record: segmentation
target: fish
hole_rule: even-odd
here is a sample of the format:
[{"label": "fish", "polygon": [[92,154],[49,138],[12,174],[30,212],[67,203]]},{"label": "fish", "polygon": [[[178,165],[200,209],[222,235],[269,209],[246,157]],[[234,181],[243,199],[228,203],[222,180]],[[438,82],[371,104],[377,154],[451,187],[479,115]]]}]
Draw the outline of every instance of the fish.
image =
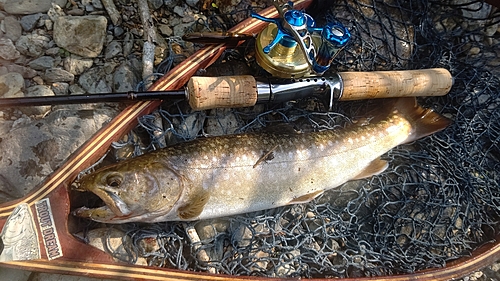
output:
[{"label": "fish", "polygon": [[135,222],[191,221],[221,217],[256,211],[293,204],[308,203],[327,190],[338,187],[348,181],[371,177],[384,171],[388,166],[388,162],[381,159],[382,155],[400,144],[408,143],[442,130],[450,124],[451,120],[430,109],[421,108],[414,98],[399,98],[381,115],[377,115],[367,124],[349,126],[344,129],[302,133],[291,130],[268,131],[200,138],[174,145],[104,167],[75,181],[76,190],[93,193],[102,199],[104,206],[90,208],[85,206],[77,208],[72,212],[75,216],[112,224]]}]

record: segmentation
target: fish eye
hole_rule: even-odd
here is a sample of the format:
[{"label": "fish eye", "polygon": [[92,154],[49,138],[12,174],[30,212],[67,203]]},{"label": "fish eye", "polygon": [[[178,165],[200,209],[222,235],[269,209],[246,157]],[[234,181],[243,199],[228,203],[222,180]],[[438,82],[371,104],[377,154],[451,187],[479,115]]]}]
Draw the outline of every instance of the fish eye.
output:
[{"label": "fish eye", "polygon": [[122,177],[118,175],[111,175],[106,178],[106,184],[111,187],[119,187],[121,185],[122,181]]}]

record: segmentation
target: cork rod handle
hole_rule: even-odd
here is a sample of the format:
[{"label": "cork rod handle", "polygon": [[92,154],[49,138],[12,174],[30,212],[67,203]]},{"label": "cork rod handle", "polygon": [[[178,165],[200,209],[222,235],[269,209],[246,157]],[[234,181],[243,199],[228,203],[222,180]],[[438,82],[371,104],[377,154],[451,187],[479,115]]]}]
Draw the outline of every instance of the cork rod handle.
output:
[{"label": "cork rod handle", "polygon": [[195,110],[201,110],[215,108],[231,108],[251,106],[255,105],[257,101],[257,84],[254,76],[244,75],[242,76],[205,77],[192,77],[187,84],[188,98],[190,106]]},{"label": "cork rod handle", "polygon": [[341,72],[339,73],[343,81],[343,93],[340,99],[341,101],[367,99],[414,96],[439,96],[446,95],[451,88],[453,81],[451,74],[446,69],[438,68],[432,69],[393,71],[355,72]]}]

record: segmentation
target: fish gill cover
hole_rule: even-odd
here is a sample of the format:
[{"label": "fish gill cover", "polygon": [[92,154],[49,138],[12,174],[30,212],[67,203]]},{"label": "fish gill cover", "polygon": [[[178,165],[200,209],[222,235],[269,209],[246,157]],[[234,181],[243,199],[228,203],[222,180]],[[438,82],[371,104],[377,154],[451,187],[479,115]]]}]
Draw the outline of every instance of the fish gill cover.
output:
[{"label": "fish gill cover", "polygon": [[[127,237],[126,249],[129,256],[116,257],[131,262],[142,260],[152,266],[228,274],[278,277],[348,277],[404,274],[428,268],[442,267],[449,261],[469,255],[475,248],[494,239],[499,233],[500,211],[500,82],[499,10],[481,1],[455,0],[451,1],[405,0],[322,1],[330,8],[311,10],[320,25],[326,20],[338,20],[348,27],[352,35],[352,42],[336,57],[331,71],[403,70],[442,67],[451,71],[455,83],[447,96],[418,99],[420,104],[432,108],[454,121],[447,129],[411,144],[399,146],[382,156],[391,163],[385,172],[367,179],[350,182],[337,189],[330,190],[312,202],[219,219],[186,223],[129,224],[107,227],[121,230]],[[128,140],[115,144],[115,158],[130,154],[136,155],[174,143],[206,135],[217,135],[259,130],[280,123],[289,123],[297,129],[305,131],[341,128],[373,109],[371,101],[336,103],[333,111],[325,114],[320,103],[310,100],[274,106],[259,106],[248,109],[221,109],[192,113],[184,103],[165,105],[153,114],[140,118],[140,125],[128,135]],[[239,49],[226,51],[218,66],[207,69],[210,75],[242,74],[241,69],[259,76],[251,55],[253,41]],[[200,24],[215,30],[225,30],[235,23],[236,14],[250,11],[238,11],[228,14],[216,14]],[[172,56],[157,69],[165,73],[176,58]],[[199,240],[186,236],[186,230],[195,228]],[[86,221],[87,231],[103,225]]]}]

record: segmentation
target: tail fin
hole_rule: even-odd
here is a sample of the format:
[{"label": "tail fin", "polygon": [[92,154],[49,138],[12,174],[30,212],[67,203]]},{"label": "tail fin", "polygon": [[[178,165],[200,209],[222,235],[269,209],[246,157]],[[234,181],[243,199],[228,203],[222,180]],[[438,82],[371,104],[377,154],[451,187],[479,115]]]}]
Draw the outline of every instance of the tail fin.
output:
[{"label": "tail fin", "polygon": [[394,110],[396,110],[410,122],[412,127],[412,131],[405,143],[409,143],[442,130],[448,126],[452,121],[431,109],[426,109],[418,105],[415,97],[412,98],[399,98],[395,103]]}]

